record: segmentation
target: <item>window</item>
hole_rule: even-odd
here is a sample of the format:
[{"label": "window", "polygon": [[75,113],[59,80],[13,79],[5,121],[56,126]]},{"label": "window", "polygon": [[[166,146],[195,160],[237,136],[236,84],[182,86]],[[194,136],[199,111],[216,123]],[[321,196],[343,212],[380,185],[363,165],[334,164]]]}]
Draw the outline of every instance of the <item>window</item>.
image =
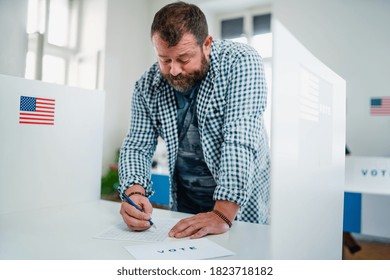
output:
[{"label": "window", "polygon": [[51,0],[50,3],[49,15],[48,32],[48,43],[54,45],[64,47],[69,46],[69,37],[70,15],[70,4],[68,0]]},{"label": "window", "polygon": [[253,17],[253,35],[251,39],[251,45],[260,52],[263,58],[268,58],[272,57],[272,44],[271,21],[271,14],[266,14],[264,15],[257,15]]},{"label": "window", "polygon": [[220,20],[221,33],[221,38],[243,43],[249,44],[255,48],[259,52],[263,59],[267,84],[268,88],[267,109],[264,114],[264,118],[265,124],[269,137],[271,132],[270,128],[271,124],[271,111],[272,75],[272,43],[271,20],[271,15],[269,12],[265,13],[254,14],[249,12],[243,12],[241,16]]},{"label": "window", "polygon": [[224,39],[229,39],[234,41],[243,43],[247,43],[248,41],[244,33],[244,19],[245,18],[242,17],[238,18],[226,20],[223,20],[221,24],[221,37]]},{"label": "window", "polygon": [[265,60],[272,57],[272,44],[271,21],[271,13],[266,13],[268,14],[252,15],[243,16],[231,19],[221,20],[221,38],[249,44],[253,46],[261,55]]},{"label": "window", "polygon": [[[88,88],[96,88],[96,82],[97,76],[92,72],[88,75],[81,75],[85,70],[86,61],[97,63],[96,60],[86,59],[80,51],[80,45],[77,39],[80,38],[80,22],[81,17],[80,13],[82,0],[29,0],[28,5],[28,18],[27,22],[28,44],[28,51],[26,57],[26,66],[25,77],[29,79],[35,79],[53,83],[80,86]],[[95,67],[89,67],[89,69],[96,70],[96,64]]]},{"label": "window", "polygon": [[43,57],[42,66],[42,80],[48,82],[60,84],[65,84],[66,70],[66,63],[65,59],[59,56],[48,55],[44,55]]}]

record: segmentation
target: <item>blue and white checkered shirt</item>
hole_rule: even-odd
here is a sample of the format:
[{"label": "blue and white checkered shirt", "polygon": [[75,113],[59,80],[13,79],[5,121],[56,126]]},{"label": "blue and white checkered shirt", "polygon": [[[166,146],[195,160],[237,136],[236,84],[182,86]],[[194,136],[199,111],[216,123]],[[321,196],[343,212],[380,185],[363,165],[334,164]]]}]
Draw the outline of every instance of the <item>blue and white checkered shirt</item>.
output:
[{"label": "blue and white checkered shirt", "polygon": [[[267,90],[263,65],[260,55],[250,46],[229,41],[214,40],[212,46],[209,71],[200,86],[197,99],[197,111],[199,130],[205,160],[217,184],[213,197],[214,200],[226,200],[241,205],[236,220],[267,224],[269,220],[270,184],[270,169],[268,141],[263,122],[263,114],[266,106]],[[152,158],[157,144],[158,135],[164,139],[167,149],[169,170],[171,178],[175,169],[178,147],[178,135],[176,119],[177,110],[174,90],[161,76],[157,62],[137,81],[132,99],[132,114],[129,130],[121,148],[119,164],[120,193],[133,184],[139,184],[145,187],[146,195],[151,195],[153,191],[150,179]],[[172,209],[176,211],[176,184],[170,180]]]}]

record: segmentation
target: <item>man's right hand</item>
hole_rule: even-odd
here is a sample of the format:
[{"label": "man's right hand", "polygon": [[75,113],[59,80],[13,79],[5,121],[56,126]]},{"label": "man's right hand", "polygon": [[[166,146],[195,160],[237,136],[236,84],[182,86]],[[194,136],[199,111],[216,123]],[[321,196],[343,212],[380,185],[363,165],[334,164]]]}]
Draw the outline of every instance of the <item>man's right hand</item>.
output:
[{"label": "man's right hand", "polygon": [[137,231],[141,231],[149,229],[151,226],[149,220],[151,219],[151,215],[153,211],[153,208],[148,198],[142,195],[146,192],[143,187],[139,185],[133,185],[124,192],[128,195],[134,192],[138,192],[142,194],[132,194],[130,197],[133,202],[142,210],[142,212],[138,210],[133,206],[128,203],[128,202],[124,200],[121,205],[120,213],[124,221],[127,225],[129,229]]}]

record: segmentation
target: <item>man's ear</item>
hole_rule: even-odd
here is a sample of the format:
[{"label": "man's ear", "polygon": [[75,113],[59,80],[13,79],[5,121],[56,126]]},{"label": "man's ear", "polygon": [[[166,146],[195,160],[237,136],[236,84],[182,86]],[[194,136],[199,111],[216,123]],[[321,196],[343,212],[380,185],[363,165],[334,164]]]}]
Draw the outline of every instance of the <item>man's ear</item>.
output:
[{"label": "man's ear", "polygon": [[212,40],[212,36],[210,35],[208,35],[204,41],[203,46],[202,46],[204,54],[207,56],[210,54],[211,50]]}]

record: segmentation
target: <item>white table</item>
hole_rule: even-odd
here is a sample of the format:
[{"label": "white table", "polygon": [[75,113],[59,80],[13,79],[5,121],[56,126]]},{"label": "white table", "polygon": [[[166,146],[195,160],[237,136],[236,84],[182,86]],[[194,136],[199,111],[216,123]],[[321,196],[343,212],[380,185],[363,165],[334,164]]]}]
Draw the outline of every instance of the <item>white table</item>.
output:
[{"label": "white table", "polygon": [[[9,260],[31,259],[44,260],[81,260],[86,259],[90,260],[133,259],[124,247],[129,245],[140,244],[133,241],[125,241],[98,239],[93,237],[111,226],[121,222],[121,217],[119,213],[120,204],[116,202],[98,200],[89,202],[32,210],[25,212],[13,212],[0,215],[0,259]],[[236,253],[237,254],[223,259],[268,259],[269,233],[269,226],[240,222],[235,222],[233,226],[227,233],[205,237]],[[153,216],[155,220],[159,218],[180,218],[188,216],[187,214],[158,209],[154,209]]]}]

